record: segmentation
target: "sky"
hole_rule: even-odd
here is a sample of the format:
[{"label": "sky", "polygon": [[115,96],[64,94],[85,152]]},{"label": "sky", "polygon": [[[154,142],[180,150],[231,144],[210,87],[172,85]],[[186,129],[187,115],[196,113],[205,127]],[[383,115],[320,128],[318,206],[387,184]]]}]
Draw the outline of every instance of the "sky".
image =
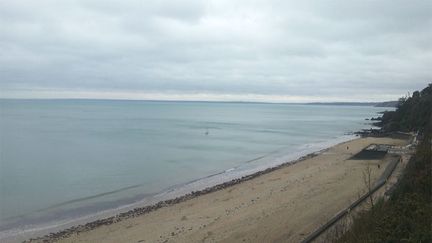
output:
[{"label": "sky", "polygon": [[363,0],[359,1],[341,0],[300,1],[282,0],[222,0],[206,1],[184,0],[126,0],[122,1],[104,0],[0,0],[0,98],[78,98],[247,101],[284,102],[347,101],[379,101],[394,100],[411,92],[424,88],[432,79],[432,0]]}]

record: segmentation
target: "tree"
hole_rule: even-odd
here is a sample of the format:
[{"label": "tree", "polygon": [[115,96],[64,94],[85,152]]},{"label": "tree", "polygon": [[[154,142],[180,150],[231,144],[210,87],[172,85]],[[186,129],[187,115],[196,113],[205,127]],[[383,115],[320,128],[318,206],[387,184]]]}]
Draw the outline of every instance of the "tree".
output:
[{"label": "tree", "polygon": [[363,174],[363,181],[366,187],[367,191],[369,195],[369,199],[371,207],[372,209],[374,205],[372,193],[372,180],[371,176],[372,172],[372,169],[369,162],[367,162],[367,165],[365,169],[362,174]]}]

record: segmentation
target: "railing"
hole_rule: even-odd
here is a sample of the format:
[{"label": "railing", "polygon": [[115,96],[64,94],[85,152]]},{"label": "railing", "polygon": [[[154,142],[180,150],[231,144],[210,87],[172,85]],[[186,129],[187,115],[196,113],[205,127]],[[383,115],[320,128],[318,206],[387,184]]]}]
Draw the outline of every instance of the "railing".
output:
[{"label": "railing", "polygon": [[390,161],[388,165],[383,173],[371,189],[371,190],[366,193],[358,199],[345,209],[338,213],[326,223],[317,229],[311,234],[302,241],[302,243],[309,243],[313,241],[332,226],[356,207],[370,196],[383,186],[391,175],[392,174],[401,158],[399,155],[398,157]]}]

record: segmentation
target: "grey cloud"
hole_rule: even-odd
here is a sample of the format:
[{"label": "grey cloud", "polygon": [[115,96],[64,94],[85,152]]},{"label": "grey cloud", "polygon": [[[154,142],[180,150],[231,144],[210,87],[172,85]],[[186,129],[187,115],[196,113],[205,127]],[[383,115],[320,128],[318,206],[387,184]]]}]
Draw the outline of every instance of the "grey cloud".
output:
[{"label": "grey cloud", "polygon": [[98,0],[68,1],[8,1],[0,2],[0,90],[16,94],[23,90],[65,90],[125,92],[196,93],[278,95],[314,97],[331,97],[369,99],[371,95],[396,98],[407,91],[422,88],[431,79],[432,49],[431,45],[432,33],[431,3],[427,0],[397,1],[222,1],[102,1]]}]

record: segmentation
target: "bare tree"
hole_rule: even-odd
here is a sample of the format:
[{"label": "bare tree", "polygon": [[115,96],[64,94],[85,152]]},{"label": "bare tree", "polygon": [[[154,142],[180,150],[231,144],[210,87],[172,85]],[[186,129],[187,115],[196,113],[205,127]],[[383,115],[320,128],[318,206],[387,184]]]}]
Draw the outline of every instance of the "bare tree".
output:
[{"label": "bare tree", "polygon": [[372,169],[369,162],[368,162],[366,167],[363,172],[363,180],[367,189],[367,193],[369,194],[369,199],[371,207],[372,209],[374,205],[372,193],[372,180],[371,176],[372,172]]}]

